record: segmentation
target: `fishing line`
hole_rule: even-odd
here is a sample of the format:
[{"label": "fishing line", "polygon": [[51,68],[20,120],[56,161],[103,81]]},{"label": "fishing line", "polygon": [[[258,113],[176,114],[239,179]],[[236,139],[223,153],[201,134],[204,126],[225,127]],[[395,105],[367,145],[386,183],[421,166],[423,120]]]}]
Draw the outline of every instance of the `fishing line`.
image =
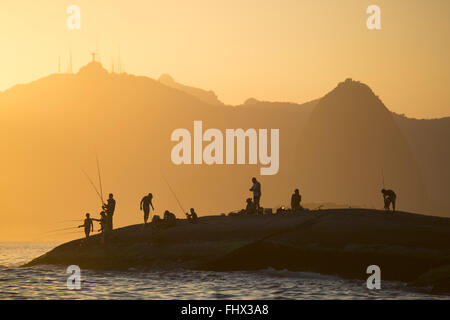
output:
[{"label": "fishing line", "polygon": [[74,229],[79,227],[69,227],[67,228],[58,229],[47,231],[40,234],[46,234],[50,233],[63,231],[68,230]]},{"label": "fishing line", "polygon": [[83,230],[77,230],[79,231],[66,232],[56,233],[43,235],[35,237],[33,241],[39,240],[46,239],[53,237],[58,237],[63,236],[69,234],[81,234],[79,233]]},{"label": "fishing line", "polygon": [[102,197],[92,180],[88,175],[83,169],[81,169],[82,171],[83,172],[90,183],[91,185],[94,189],[97,194],[102,202],[102,206],[104,204],[103,201]]},{"label": "fishing line", "polygon": [[168,186],[170,190],[175,198],[178,204],[183,212],[183,216],[186,212],[181,204],[174,191],[171,187],[169,183],[163,174],[162,176],[164,180]]},{"label": "fishing line", "polygon": [[67,234],[76,233],[77,233],[83,230],[80,230],[68,232],[66,230],[76,229],[79,227],[70,227],[72,228],[67,228],[49,231],[42,233],[37,234],[33,239],[36,240],[42,239],[48,237],[58,236]]},{"label": "fishing line", "polygon": [[72,231],[68,232],[64,231],[65,232],[60,231],[57,233],[48,234],[41,236],[44,237],[49,237],[60,236],[68,234],[73,234],[82,232],[84,229],[82,231],[81,227],[80,230]]},{"label": "fishing line", "polygon": [[100,167],[99,163],[98,156],[96,156],[97,165],[98,175],[100,190],[100,196],[102,203],[103,205],[104,203],[103,195],[102,184],[101,175],[100,171]]},{"label": "fishing line", "polygon": [[78,219],[76,220],[64,220],[54,222],[56,223],[60,223],[75,222],[79,222],[84,220],[82,219]]}]

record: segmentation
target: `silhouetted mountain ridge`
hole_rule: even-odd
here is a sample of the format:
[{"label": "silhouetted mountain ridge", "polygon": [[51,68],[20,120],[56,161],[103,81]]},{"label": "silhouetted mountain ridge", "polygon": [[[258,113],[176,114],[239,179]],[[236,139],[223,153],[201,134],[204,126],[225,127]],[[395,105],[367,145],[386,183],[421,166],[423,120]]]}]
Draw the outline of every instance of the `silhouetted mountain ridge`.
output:
[{"label": "silhouetted mountain ridge", "polygon": [[[171,133],[177,128],[186,128],[192,132],[194,120],[203,120],[204,129],[217,128],[223,131],[227,128],[281,128],[284,135],[280,148],[280,172],[278,176],[264,177],[266,206],[275,206],[282,202],[287,203],[295,181],[282,182],[294,168],[294,155],[291,151],[298,142],[297,127],[306,121],[311,109],[282,103],[259,114],[245,108],[226,106],[211,106],[196,97],[147,77],[124,74],[107,74],[95,64],[79,74],[54,74],[26,84],[15,86],[0,95],[0,149],[2,153],[1,173],[5,183],[0,186],[1,212],[13,213],[18,217],[16,226],[8,226],[8,233],[16,227],[22,233],[55,218],[60,208],[64,208],[64,216],[73,219],[88,211],[97,217],[98,199],[79,167],[92,174],[95,170],[95,154],[99,155],[102,166],[105,193],[114,192],[118,201],[117,226],[141,221],[141,216],[136,208],[135,198],[152,191],[158,201],[158,210],[168,209],[180,216],[179,207],[161,176],[163,172],[172,184],[182,202],[197,209],[200,215],[232,210],[245,205],[251,176],[259,175],[259,168],[254,165],[216,166],[175,166],[170,159],[171,150],[176,143],[171,141]],[[33,203],[33,207],[23,207],[24,198]],[[289,114],[287,120],[282,114]]]},{"label": "silhouetted mountain ridge", "polygon": [[399,203],[410,210],[421,210],[430,205],[419,167],[407,141],[398,127],[390,112],[368,86],[359,82],[348,79],[322,98],[315,108],[301,135],[300,148],[302,152],[299,156],[299,178],[308,192],[323,197],[315,200],[344,201],[349,202],[356,198],[366,205],[374,205],[379,201],[383,175],[385,176],[385,186],[394,189],[399,195]]},{"label": "silhouetted mountain ridge", "polygon": [[[305,202],[331,202],[382,208],[380,189],[382,185],[381,172],[383,168],[386,185],[399,193],[399,208],[417,211],[428,205],[428,199],[419,167],[409,144],[390,112],[368,86],[354,81],[346,81],[320,99],[303,104],[257,101],[236,107],[221,105],[212,106],[199,97],[144,76],[108,73],[97,63],[82,68],[78,74],[54,74],[23,85],[18,85],[0,94],[0,149],[3,156],[0,170],[5,183],[0,186],[1,211],[15,214],[18,218],[17,228],[22,230],[55,218],[55,213],[64,207],[64,216],[73,219],[90,210],[96,217],[98,200],[79,168],[95,173],[95,153],[101,158],[105,193],[114,192],[118,199],[117,226],[141,221],[141,214],[136,208],[137,199],[148,192],[154,192],[158,213],[166,209],[182,215],[177,204],[162,178],[163,173],[168,178],[183,204],[197,209],[200,215],[224,212],[243,207],[249,195],[250,177],[259,175],[259,167],[250,165],[220,166],[175,166],[170,159],[171,148],[176,144],[170,140],[171,133],[178,128],[186,128],[192,132],[194,120],[202,120],[204,128],[217,128],[223,131],[228,128],[280,128],[280,171],[276,176],[260,176],[263,187],[262,205],[266,207],[289,205],[292,190],[298,186]],[[23,206],[23,198],[33,204],[32,208]],[[427,165],[425,158],[419,162],[421,167]],[[406,135],[409,140],[415,135]]]},{"label": "silhouetted mountain ridge", "polygon": [[446,211],[450,213],[450,199],[448,196],[450,189],[450,172],[449,168],[450,158],[450,150],[449,146],[450,136],[450,117],[435,119],[417,119],[409,118],[394,113],[394,119],[410,143],[413,152],[422,170],[425,182],[427,186],[431,200],[446,207]]},{"label": "silhouetted mountain ridge", "polygon": [[158,80],[160,82],[168,86],[179,90],[194,96],[204,102],[211,105],[216,106],[220,106],[224,105],[218,98],[216,94],[212,91],[208,91],[201,89],[184,85],[176,82],[171,76],[167,74],[162,74]]}]

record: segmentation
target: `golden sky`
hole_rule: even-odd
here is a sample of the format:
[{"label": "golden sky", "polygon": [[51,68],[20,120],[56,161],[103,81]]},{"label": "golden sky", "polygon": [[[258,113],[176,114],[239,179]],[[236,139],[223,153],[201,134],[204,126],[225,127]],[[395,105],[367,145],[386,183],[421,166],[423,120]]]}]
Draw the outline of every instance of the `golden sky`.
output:
[{"label": "golden sky", "polygon": [[[194,0],[187,1],[161,0],[134,0],[122,1],[100,0],[0,0],[0,92],[20,83],[27,83],[58,71],[58,56],[63,71],[67,70],[70,51],[73,58],[73,71],[91,61],[90,53],[97,50],[104,66],[110,70],[113,59],[117,64],[119,43],[123,69],[129,73],[157,78],[167,72],[179,83],[214,91],[224,103],[237,105],[252,97],[262,100],[303,103],[323,96],[347,77],[362,81],[370,86],[390,110],[417,118],[450,117],[450,40],[449,0],[418,1],[412,0]],[[79,157],[89,157],[89,151],[78,150],[72,159],[63,152],[51,153],[53,140],[49,133],[49,141],[28,142],[11,148],[11,155],[0,160],[4,167],[3,178],[17,183],[13,186],[0,182],[0,195],[9,201],[1,207],[0,239],[35,239],[36,233],[75,223],[67,220],[82,218],[87,210],[98,213],[98,200],[78,168]],[[142,218],[135,204],[148,188],[138,185],[131,191],[120,185],[122,172],[136,172],[134,182],[139,181],[137,172],[143,167],[140,158],[124,155],[121,161],[112,153],[108,155],[99,153],[104,164],[105,178],[109,177],[108,187],[118,193],[119,203],[123,204],[118,220],[120,226],[141,222]],[[366,8],[373,3],[381,7],[381,30],[368,30]],[[68,6],[74,4],[81,8],[81,30],[69,30],[66,25]],[[161,179],[160,184],[148,187],[156,190],[159,211],[174,201]],[[80,208],[71,211],[64,205],[72,200],[66,190],[74,190]],[[31,211],[20,203],[26,194],[37,190]],[[36,110],[36,116],[51,127],[51,123],[40,110]],[[53,158],[61,167],[52,167],[46,160]],[[247,181],[241,181],[241,190],[247,190]],[[11,120],[5,127],[17,128]],[[41,146],[44,152],[34,155]],[[177,186],[180,193],[188,189]],[[60,188],[62,176],[66,183]],[[123,164],[131,167],[127,170],[122,168]],[[35,137],[46,137],[45,132]]]},{"label": "golden sky", "polygon": [[[0,5],[0,90],[4,90],[16,84],[28,82],[57,71],[58,55],[61,55],[62,69],[66,69],[70,49],[73,55],[73,69],[76,71],[90,60],[89,53],[98,47],[102,63],[109,69],[112,55],[117,59],[117,48],[119,44],[125,72],[157,78],[161,73],[170,73],[178,82],[215,91],[221,100],[228,104],[239,104],[250,97],[265,100],[303,102],[320,97],[345,78],[350,77],[367,83],[391,110],[414,117],[434,117],[449,116],[450,96],[448,90],[450,83],[449,1],[384,0],[202,0],[180,1],[129,0],[125,1],[95,0],[1,0]],[[382,30],[371,31],[366,28],[366,8],[372,4],[380,5]],[[68,30],[66,7],[76,3],[81,9],[81,30]]]}]

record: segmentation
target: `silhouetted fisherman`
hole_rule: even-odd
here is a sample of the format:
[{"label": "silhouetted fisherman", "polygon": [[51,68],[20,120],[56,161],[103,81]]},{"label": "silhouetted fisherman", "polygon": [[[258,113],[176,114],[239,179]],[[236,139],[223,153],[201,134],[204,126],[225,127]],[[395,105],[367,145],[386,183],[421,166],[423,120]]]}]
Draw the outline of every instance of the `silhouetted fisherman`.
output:
[{"label": "silhouetted fisherman", "polygon": [[254,176],[252,179],[253,185],[250,189],[253,193],[253,202],[255,205],[257,212],[259,212],[260,207],[261,189],[261,185]]},{"label": "silhouetted fisherman", "polygon": [[88,239],[91,231],[93,232],[93,220],[90,218],[90,214],[88,213],[86,213],[86,219],[84,220],[84,224],[83,224],[77,227],[79,228],[84,227],[84,231],[85,233],[86,239]]},{"label": "silhouetted fisherman", "polygon": [[196,223],[198,222],[198,218],[197,214],[194,209],[195,208],[191,208],[190,210],[191,214],[186,213],[187,219],[190,223]]},{"label": "silhouetted fisherman", "polygon": [[162,228],[165,228],[164,222],[165,222],[158,214],[154,214],[151,220],[151,221],[150,225],[152,230],[158,230]]},{"label": "silhouetted fisherman", "polygon": [[107,232],[108,228],[108,218],[105,212],[103,211],[102,210],[100,214],[101,218],[99,219],[91,219],[94,221],[98,221],[100,224],[100,229],[98,231],[102,233]]},{"label": "silhouetted fisherman", "polygon": [[175,214],[171,213],[170,211],[166,210],[164,213],[164,217],[163,217],[166,228],[167,227],[175,226],[176,224],[176,218]]},{"label": "silhouetted fisherman", "polygon": [[395,212],[396,194],[393,190],[387,189],[389,190],[384,189],[383,188],[381,192],[382,192],[384,200],[384,204],[385,210],[389,211],[390,207],[390,204],[392,204],[393,212]]},{"label": "silhouetted fisherman", "polygon": [[113,195],[114,194],[110,193],[108,198],[107,203],[102,206],[104,211],[106,212],[106,215],[108,219],[108,227],[111,232],[113,229],[113,217],[115,209],[116,203],[115,198],[114,200]]},{"label": "silhouetted fisherman", "polygon": [[301,210],[301,204],[300,206],[301,200],[301,196],[299,193],[299,189],[295,189],[295,190],[291,197],[291,208],[293,212],[298,211],[296,210]]},{"label": "silhouetted fisherman", "polygon": [[162,221],[159,215],[154,215],[152,219],[152,223],[160,223]]},{"label": "silhouetted fisherman", "polygon": [[254,203],[251,198],[247,198],[246,201],[247,203],[245,211],[246,214],[255,214],[256,212],[256,207]]},{"label": "silhouetted fisherman", "polygon": [[149,195],[143,197],[140,203],[140,210],[143,210],[144,212],[144,225],[146,225],[149,217],[150,211],[150,205],[153,210],[154,210],[153,203],[152,205],[152,200],[153,196],[152,193],[147,194]]}]

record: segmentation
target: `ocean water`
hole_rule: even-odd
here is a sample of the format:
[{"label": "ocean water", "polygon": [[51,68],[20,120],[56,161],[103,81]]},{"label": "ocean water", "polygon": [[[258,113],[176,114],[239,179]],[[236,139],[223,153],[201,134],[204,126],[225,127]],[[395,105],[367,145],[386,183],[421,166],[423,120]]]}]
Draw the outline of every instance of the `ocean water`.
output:
[{"label": "ocean water", "polygon": [[0,243],[0,299],[450,299],[450,296],[434,295],[429,294],[426,289],[412,289],[399,282],[381,281],[381,290],[368,290],[364,280],[346,280],[336,277],[304,272],[295,272],[269,269],[252,272],[212,272],[181,270],[166,270],[151,271],[129,270],[125,272],[81,270],[81,290],[68,290],[66,266],[40,266],[29,268],[19,268],[20,265],[46,252],[56,246],[56,243]]}]

